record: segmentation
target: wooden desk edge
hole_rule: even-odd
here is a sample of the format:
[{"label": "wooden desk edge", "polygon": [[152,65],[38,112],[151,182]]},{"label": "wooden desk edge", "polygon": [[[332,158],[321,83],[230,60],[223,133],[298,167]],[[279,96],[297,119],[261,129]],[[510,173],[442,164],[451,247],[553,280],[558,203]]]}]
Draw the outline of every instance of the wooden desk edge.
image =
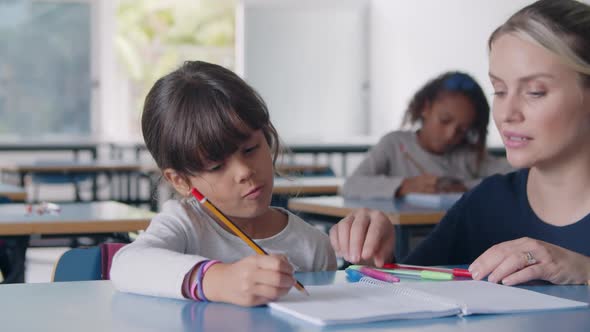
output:
[{"label": "wooden desk edge", "polygon": [[[390,213],[385,213],[390,220],[392,224],[397,225],[413,226],[420,225],[435,225],[441,220],[445,213],[443,212],[426,212],[400,213],[398,212],[394,213],[388,212]],[[356,208],[326,206],[301,202],[297,202],[290,200],[287,207],[291,210],[304,212],[343,218]]]},{"label": "wooden desk edge", "polygon": [[283,195],[288,194],[292,195],[307,194],[334,194],[338,193],[340,186],[336,185],[326,185],[310,186],[303,185],[299,186],[290,186],[292,187],[286,186],[285,187],[279,186],[275,186],[273,189],[273,194],[279,194]]},{"label": "wooden desk edge", "polygon": [[125,171],[133,172],[137,172],[141,170],[141,165],[100,165],[96,166],[88,165],[74,165],[70,166],[66,165],[48,166],[33,166],[29,165],[23,166],[0,166],[0,171],[11,173],[51,173],[84,172],[127,172]]},{"label": "wooden desk edge", "polygon": [[5,197],[9,199],[13,202],[17,203],[26,201],[27,194],[23,191],[24,192],[2,192],[0,195],[0,196]]},{"label": "wooden desk edge", "polygon": [[109,233],[130,232],[144,230],[148,227],[150,220],[123,220],[117,221],[91,221],[78,223],[74,221],[64,222],[56,222],[46,221],[30,223],[16,224],[0,224],[0,234],[8,236],[17,235],[50,234],[77,234],[100,233]]}]

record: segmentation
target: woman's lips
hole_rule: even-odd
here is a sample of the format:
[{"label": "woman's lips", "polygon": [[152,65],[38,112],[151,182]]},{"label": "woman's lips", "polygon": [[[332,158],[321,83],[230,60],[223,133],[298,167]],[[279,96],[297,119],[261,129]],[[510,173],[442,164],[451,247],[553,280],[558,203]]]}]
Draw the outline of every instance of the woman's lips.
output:
[{"label": "woman's lips", "polygon": [[507,148],[519,148],[527,146],[532,139],[530,136],[528,136],[514,132],[508,131],[504,131],[502,132],[504,140],[504,143]]}]

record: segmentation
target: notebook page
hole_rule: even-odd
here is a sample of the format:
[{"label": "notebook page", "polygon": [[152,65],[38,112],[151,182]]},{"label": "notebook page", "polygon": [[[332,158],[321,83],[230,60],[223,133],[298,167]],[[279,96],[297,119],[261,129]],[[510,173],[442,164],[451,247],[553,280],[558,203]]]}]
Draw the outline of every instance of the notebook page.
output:
[{"label": "notebook page", "polygon": [[588,307],[587,303],[569,300],[536,292],[515,287],[511,287],[482,281],[470,281],[426,282],[404,283],[405,287],[419,290],[450,299],[456,302],[463,310],[463,314],[508,313],[512,313],[545,310],[566,309],[584,307]]},{"label": "notebook page", "polygon": [[447,193],[433,194],[415,193],[411,193],[404,196],[404,201],[408,204],[421,207],[436,208],[440,208],[447,209],[454,205],[461,197],[463,193]]},{"label": "notebook page", "polygon": [[410,294],[411,290],[406,290],[394,284],[383,286],[367,284],[361,282],[313,286],[305,286],[311,296],[304,295],[294,289],[282,298],[275,302],[269,303],[271,310],[284,313],[317,325],[325,325],[355,323],[362,323],[393,319],[431,318],[460,314],[461,310],[458,306],[447,303],[433,301],[425,297]]}]

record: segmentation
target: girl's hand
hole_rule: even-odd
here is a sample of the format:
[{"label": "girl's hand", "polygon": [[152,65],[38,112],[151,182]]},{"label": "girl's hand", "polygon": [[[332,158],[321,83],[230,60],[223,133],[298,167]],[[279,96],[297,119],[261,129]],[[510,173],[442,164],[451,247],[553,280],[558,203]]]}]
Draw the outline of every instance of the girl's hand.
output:
[{"label": "girl's hand", "polygon": [[405,178],[402,182],[395,196],[401,197],[409,193],[433,193],[437,192],[437,186],[438,177],[430,174],[420,175],[420,176]]},{"label": "girl's hand", "polygon": [[464,183],[460,180],[452,177],[443,176],[438,178],[436,184],[436,191],[445,193],[454,192],[464,192],[468,190]]},{"label": "girl's hand", "polygon": [[500,282],[506,285],[513,285],[532,280],[545,280],[555,284],[586,284],[590,278],[590,257],[541,241],[525,237],[516,240],[504,242],[491,247],[473,262],[469,269],[472,273],[474,279],[479,280],[488,275],[488,281],[496,283]]},{"label": "girl's hand", "polygon": [[264,304],[277,299],[286,294],[295,283],[292,266],[284,255],[252,255],[230,264],[219,263],[211,266],[203,278],[203,290],[207,298],[211,301],[232,303],[242,306],[255,306]]},{"label": "girl's hand", "polygon": [[381,211],[366,209],[356,209],[347,216],[331,228],[329,233],[331,243],[337,255],[354,264],[366,264],[381,267],[386,263],[391,262],[394,256],[393,252],[395,241],[395,232],[394,227],[388,217]]}]

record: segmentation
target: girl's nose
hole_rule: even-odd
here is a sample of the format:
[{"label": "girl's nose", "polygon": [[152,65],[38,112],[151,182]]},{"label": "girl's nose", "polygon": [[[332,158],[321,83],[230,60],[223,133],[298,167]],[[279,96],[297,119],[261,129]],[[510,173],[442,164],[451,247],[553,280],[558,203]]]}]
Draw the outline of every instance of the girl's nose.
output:
[{"label": "girl's nose", "polygon": [[248,180],[253,176],[251,175],[255,174],[254,167],[250,163],[245,160],[237,158],[235,165],[235,172],[236,182],[240,183]]}]

